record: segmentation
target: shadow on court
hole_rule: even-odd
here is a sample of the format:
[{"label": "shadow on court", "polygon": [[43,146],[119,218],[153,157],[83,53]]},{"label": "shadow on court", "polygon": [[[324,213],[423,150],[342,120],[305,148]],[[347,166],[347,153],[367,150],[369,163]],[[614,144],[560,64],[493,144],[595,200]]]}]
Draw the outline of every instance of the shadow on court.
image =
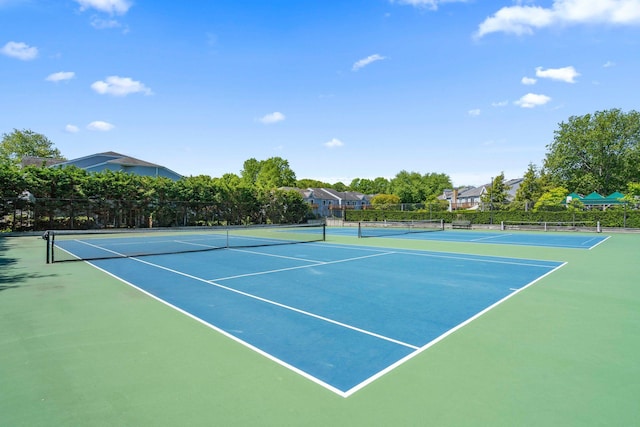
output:
[{"label": "shadow on court", "polygon": [[8,239],[0,238],[0,291],[3,291],[13,289],[20,287],[20,284],[25,282],[28,280],[52,276],[48,274],[42,274],[35,272],[24,272],[24,268],[18,266],[18,259],[10,256],[9,244]]}]

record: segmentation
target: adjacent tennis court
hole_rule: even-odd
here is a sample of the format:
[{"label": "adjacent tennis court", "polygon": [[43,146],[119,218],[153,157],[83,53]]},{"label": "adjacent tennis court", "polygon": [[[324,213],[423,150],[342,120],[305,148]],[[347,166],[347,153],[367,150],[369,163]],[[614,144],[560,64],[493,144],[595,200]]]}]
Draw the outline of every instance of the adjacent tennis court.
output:
[{"label": "adjacent tennis court", "polygon": [[[562,262],[418,251],[311,243],[300,245],[282,245],[280,240],[265,240],[263,227],[250,238],[248,229],[241,229],[242,239],[234,246],[228,246],[228,232],[202,233],[163,233],[158,236],[145,236],[134,233],[125,233],[118,236],[86,235],[84,241],[75,233],[70,240],[57,239],[55,246],[77,259],[91,259],[94,266],[202,322],[334,392],[347,397],[396,366],[424,350],[492,307],[562,266]],[[169,255],[154,255],[135,258],[128,255],[141,255],[146,249],[149,253],[180,252]],[[275,228],[276,232],[290,234],[296,230]],[[310,228],[303,228],[302,235],[312,236]],[[206,250],[228,248],[222,251]]]},{"label": "adjacent tennis court", "polygon": [[358,227],[340,227],[328,229],[333,235],[348,236],[354,236],[402,239],[424,240],[452,242],[509,245],[580,249],[592,249],[606,240],[610,236],[597,233],[571,233],[510,231],[446,230],[437,226],[440,222],[426,221],[427,226],[410,227],[403,225],[393,225],[391,221],[388,227],[384,222],[376,226],[359,229]]}]

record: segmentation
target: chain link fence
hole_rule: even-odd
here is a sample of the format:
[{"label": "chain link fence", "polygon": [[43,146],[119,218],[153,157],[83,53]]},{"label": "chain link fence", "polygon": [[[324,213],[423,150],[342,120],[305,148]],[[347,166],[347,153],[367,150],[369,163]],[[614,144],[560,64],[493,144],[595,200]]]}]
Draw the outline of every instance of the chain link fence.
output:
[{"label": "chain link fence", "polygon": [[299,223],[308,220],[308,213],[298,208],[269,204],[248,203],[244,204],[231,201],[192,202],[184,201],[169,201],[159,202],[140,200],[65,199],[31,199],[30,198],[0,199],[0,232],[40,231],[49,230],[83,230],[113,228],[140,228],[262,224],[269,223]]}]

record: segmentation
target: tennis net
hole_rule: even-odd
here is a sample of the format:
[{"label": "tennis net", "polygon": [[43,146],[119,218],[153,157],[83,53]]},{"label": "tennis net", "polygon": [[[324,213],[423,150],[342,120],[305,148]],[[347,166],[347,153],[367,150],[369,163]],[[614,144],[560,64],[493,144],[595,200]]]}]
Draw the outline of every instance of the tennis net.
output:
[{"label": "tennis net", "polygon": [[144,256],[209,251],[218,249],[258,247],[324,241],[326,237],[325,224],[313,224],[279,225],[229,227],[201,227],[127,230],[64,230],[48,231],[42,236],[47,242],[46,258],[48,263],[68,261],[84,261],[117,258],[140,257]]},{"label": "tennis net", "polygon": [[510,230],[539,231],[590,231],[601,232],[601,229],[599,221],[542,221],[538,222],[532,221],[501,221],[501,230],[505,231]]},{"label": "tennis net", "polygon": [[414,233],[420,233],[444,230],[444,220],[439,219],[437,220],[415,220],[401,221],[397,220],[391,221],[363,221],[358,223],[358,237],[362,238],[371,237],[381,237]]}]

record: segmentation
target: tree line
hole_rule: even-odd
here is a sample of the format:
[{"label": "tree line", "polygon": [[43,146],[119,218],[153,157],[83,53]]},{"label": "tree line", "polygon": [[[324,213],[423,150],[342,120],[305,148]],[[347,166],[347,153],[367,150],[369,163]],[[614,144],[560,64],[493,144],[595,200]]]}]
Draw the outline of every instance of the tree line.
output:
[{"label": "tree line", "polygon": [[[0,221],[15,211],[18,204],[30,202],[25,197],[43,201],[59,201],[56,206],[48,206],[42,214],[50,224],[63,207],[75,215],[75,206],[83,205],[88,226],[96,211],[105,212],[117,205],[121,213],[101,216],[101,220],[112,226],[139,226],[143,223],[166,225],[226,223],[300,222],[311,216],[299,193],[283,189],[317,187],[332,188],[338,191],[354,191],[375,196],[371,202],[377,206],[394,204],[435,203],[444,190],[453,188],[450,177],[443,173],[423,173],[403,170],[390,179],[379,177],[374,179],[356,178],[349,183],[328,183],[310,179],[297,179],[287,160],[277,157],[264,160],[247,159],[239,175],[228,173],[219,178],[202,175],[185,177],[175,182],[162,177],[145,177],[110,171],[90,173],[74,167],[48,168],[35,166],[19,167],[24,156],[54,159],[65,159],[47,137],[32,131],[14,129],[11,133],[3,134],[0,144]],[[514,200],[509,199],[504,173],[497,174],[483,198],[484,204],[490,203],[492,207],[511,210],[566,209],[564,202],[570,192],[585,194],[595,191],[605,196],[617,190],[626,193],[629,201],[635,203],[640,195],[640,112],[612,109],[570,118],[559,124],[541,167],[531,163],[525,173]]]},{"label": "tree line", "polygon": [[[573,192],[584,195],[596,192],[604,196],[617,192],[623,192],[631,205],[636,205],[640,196],[640,113],[633,110],[625,113],[619,109],[612,109],[579,116],[572,116],[566,122],[562,122],[554,132],[554,139],[548,146],[542,169],[530,163],[515,199],[524,208],[529,207],[551,209],[559,209],[569,193]],[[582,207],[577,202],[574,208]]]},{"label": "tree line", "polygon": [[640,196],[640,113],[633,110],[625,113],[619,109],[612,109],[579,116],[572,116],[565,122],[560,123],[554,133],[553,141],[546,146],[547,152],[542,167],[530,163],[516,192],[514,200],[507,200],[507,189],[503,173],[497,175],[482,198],[483,203],[502,210],[528,210],[559,211],[570,209],[580,209],[584,207],[577,199],[567,204],[567,196],[573,192],[584,196],[594,192],[604,196],[617,192],[624,193],[626,202],[633,207],[637,206]]},{"label": "tree line", "polygon": [[[320,187],[348,191],[349,187],[309,180],[297,180],[286,160],[276,157],[261,161],[250,159],[246,161],[240,175],[228,173],[219,178],[202,175],[185,177],[176,181],[162,177],[141,176],[118,171],[89,172],[73,166],[59,167],[21,166],[15,161],[0,161],[0,229],[34,229],[125,227],[258,224],[265,223],[301,223],[313,217],[310,207],[295,188]],[[410,202],[419,202],[434,197],[451,183],[446,176],[401,172],[395,180],[385,181],[384,191],[391,189],[406,193],[405,198]]]},{"label": "tree line", "polygon": [[[349,186],[342,183],[332,184],[310,179],[297,180],[287,160],[277,157],[264,160],[249,159],[245,161],[240,174],[228,173],[219,178],[206,175],[190,176],[174,181],[167,178],[143,176],[106,170],[98,173],[91,173],[73,166],[59,167],[21,166],[21,160],[26,156],[39,158],[65,160],[61,154],[45,136],[29,130],[15,130],[9,134],[4,134],[0,146],[0,222],[5,221],[4,228],[17,228],[7,226],[9,215],[20,219],[21,228],[67,228],[124,227],[276,223],[300,223],[313,217],[310,208],[295,188],[323,187],[343,191],[358,191],[369,194],[382,193],[394,194],[393,202],[418,203],[434,199],[446,188],[452,187],[449,177],[443,174],[424,174],[402,171],[392,179],[379,178],[375,180],[357,179]],[[25,209],[28,216],[36,216],[37,220],[23,220]],[[28,209],[37,204],[38,210],[35,215]]]},{"label": "tree line", "polygon": [[[4,162],[0,167],[0,221],[5,218],[5,228],[24,229],[88,228],[211,225],[231,225],[277,223],[303,223],[309,216],[309,208],[298,192],[275,189],[264,189],[246,186],[238,176],[231,174],[218,178],[203,176],[188,177],[177,181],[162,177],[151,177],[107,170],[97,173],[90,173],[76,167],[46,168],[32,166],[21,168]],[[8,224],[8,216],[13,217],[12,225]]]}]

